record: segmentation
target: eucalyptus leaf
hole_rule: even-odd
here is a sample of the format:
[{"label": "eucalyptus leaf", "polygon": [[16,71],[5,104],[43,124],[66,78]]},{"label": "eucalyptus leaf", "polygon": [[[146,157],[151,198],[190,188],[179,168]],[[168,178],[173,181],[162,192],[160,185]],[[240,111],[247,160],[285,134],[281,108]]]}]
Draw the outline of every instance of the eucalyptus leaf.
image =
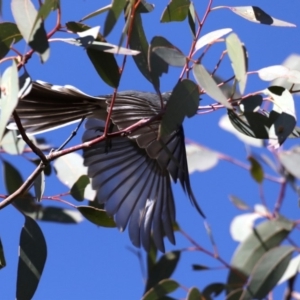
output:
[{"label": "eucalyptus leaf", "polygon": [[226,46],[230,60],[231,60],[233,70],[237,81],[238,80],[240,93],[243,94],[245,90],[247,78],[247,72],[246,68],[247,64],[246,59],[246,55],[244,49],[244,48],[238,37],[235,33],[231,33],[226,39]]},{"label": "eucalyptus leaf", "polygon": [[33,4],[30,0],[12,0],[11,3],[12,13],[18,27],[24,39],[32,49],[39,53],[43,63],[49,58],[50,52],[47,36],[42,19],[35,22],[38,15],[38,13]]},{"label": "eucalyptus leaf", "polygon": [[149,274],[146,285],[145,292],[145,293],[158,284],[161,280],[170,278],[173,273],[174,272],[179,261],[181,252],[179,251],[172,251],[174,252],[169,252],[160,257],[160,258],[152,268],[153,269],[149,270]]},{"label": "eucalyptus leaf", "polygon": [[171,0],[170,2],[164,10],[161,18],[161,22],[184,21],[188,15],[190,4],[190,0]]},{"label": "eucalyptus leaf", "polygon": [[193,68],[193,73],[196,80],[200,87],[205,90],[206,94],[210,96],[213,99],[217,101],[229,109],[233,109],[232,108],[231,104],[227,101],[227,99],[220,89],[217,85],[213,78],[211,76],[201,64],[195,64]]},{"label": "eucalyptus leaf", "polygon": [[17,284],[16,299],[32,299],[33,296],[36,290],[43,272],[43,271],[47,256],[47,247],[45,239],[41,230],[37,223],[34,220],[27,216],[25,216],[25,223],[22,229],[20,238],[19,253],[19,257],[17,277]]},{"label": "eucalyptus leaf", "polygon": [[0,95],[1,107],[0,130],[0,142],[6,129],[6,126],[11,117],[14,110],[17,105],[18,101],[19,84],[18,81],[18,72],[17,67],[15,62],[13,60],[12,66],[7,68],[4,72],[0,84],[0,89],[1,93]]},{"label": "eucalyptus leaf", "polygon": [[37,176],[37,177],[34,182],[35,197],[38,202],[41,200],[44,193],[45,187],[45,175],[43,171]]},{"label": "eucalyptus leaf", "polygon": [[268,14],[258,7],[256,6],[242,6],[238,7],[225,7],[228,8],[233,12],[246,19],[252,22],[259,23],[267,25],[275,26],[292,27],[296,27],[296,25],[294,24],[279,20],[274,18]]},{"label": "eucalyptus leaf", "polygon": [[179,285],[176,281],[169,279],[165,279],[161,281],[156,285],[146,292],[142,298],[142,300],[151,300],[162,299],[163,296],[172,292],[176,290],[179,286]]},{"label": "eucalyptus leaf", "polygon": [[256,226],[251,234],[239,245],[234,254],[231,263],[233,270],[229,271],[228,282],[227,280],[228,285],[232,286],[236,289],[243,285],[246,281],[248,277],[251,273],[254,267],[261,257],[270,249],[279,245],[290,233],[294,226],[293,222],[292,222],[281,217],[279,218],[265,221]]},{"label": "eucalyptus leaf", "polygon": [[225,35],[231,32],[233,30],[230,28],[225,28],[217,30],[208,33],[200,37],[197,41],[195,47],[194,54],[199,50],[205,46],[214,42]]},{"label": "eucalyptus leaf", "polygon": [[88,220],[98,226],[111,228],[116,227],[116,225],[112,217],[108,216],[105,210],[104,210],[89,206],[77,206],[78,211]]},{"label": "eucalyptus leaf", "polygon": [[167,135],[171,133],[179,127],[182,123],[185,117],[191,117],[196,114],[198,108],[199,100],[199,93],[197,85],[190,80],[186,79],[181,81],[175,86],[169,99],[167,103],[164,115],[163,115],[159,130],[159,136],[163,136]]},{"label": "eucalyptus leaf", "polygon": [[272,249],[265,253],[262,257],[257,263],[252,272],[250,276],[250,281],[248,282],[247,289],[254,299],[261,299],[265,298],[270,291],[274,288],[281,277],[284,273],[290,261],[295,248],[291,246],[280,246]]},{"label": "eucalyptus leaf", "polygon": [[125,6],[126,2],[126,0],[113,0],[105,21],[104,26],[104,36],[107,36],[111,31],[115,25],[118,20],[119,17]]},{"label": "eucalyptus leaf", "polygon": [[9,51],[11,45],[16,43],[22,39],[22,36],[16,24],[8,22],[2,22],[4,23],[0,23],[0,59],[1,59],[6,56],[6,55]]}]

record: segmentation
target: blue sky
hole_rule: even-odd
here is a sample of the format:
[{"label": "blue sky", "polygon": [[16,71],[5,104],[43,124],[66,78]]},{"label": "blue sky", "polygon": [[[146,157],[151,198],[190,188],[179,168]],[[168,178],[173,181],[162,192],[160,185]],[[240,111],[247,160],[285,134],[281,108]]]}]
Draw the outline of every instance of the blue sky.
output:
[{"label": "blue sky", "polygon": [[[126,231],[122,234],[116,229],[98,228],[89,222],[85,221],[77,225],[65,225],[43,222],[39,223],[48,244],[48,258],[39,286],[33,299],[139,299],[143,293],[145,280],[138,258],[132,253],[137,250],[131,244]],[[246,45],[249,55],[249,70],[253,71],[271,65],[279,64],[292,53],[300,53],[300,43],[297,41],[300,33],[299,14],[300,5],[298,1],[281,2],[252,0],[246,3],[236,0],[214,0],[212,6],[225,5],[232,6],[249,5],[258,6],[275,18],[296,24],[297,28],[274,27],[252,23],[234,14],[228,10],[218,10],[210,14],[204,27],[203,34],[217,29],[230,27]],[[242,213],[231,204],[228,198],[230,194],[236,195],[252,206],[257,203],[261,203],[259,187],[247,171],[229,162],[220,161],[216,167],[206,172],[191,174],[192,187],[200,205],[206,214],[221,257],[228,262],[238,244],[232,240],[229,230],[230,221],[237,215]],[[50,58],[45,64],[41,64],[36,54],[28,63],[27,70],[34,80],[38,79],[60,85],[71,84],[92,95],[109,94],[113,90],[104,84],[95,71],[83,49],[56,42],[51,44]],[[225,110],[187,119],[184,124],[185,134],[188,139],[247,163],[246,157],[248,152],[270,154],[267,150],[247,147],[233,135],[220,129],[218,123]],[[19,235],[25,219],[11,205],[0,212],[0,233],[8,266],[0,271],[1,299],[13,299],[15,295]],[[173,276],[185,288],[196,286],[201,290],[208,284],[214,282],[225,282],[227,270],[213,270],[198,272],[192,271],[192,264],[201,264],[213,267],[221,267],[220,263],[200,252],[189,252],[185,251]],[[168,1],[155,0],[155,9],[151,14],[143,15],[144,28],[149,42],[153,36],[160,35],[165,37],[184,52],[188,53],[192,40],[187,22],[162,24],[158,21]],[[178,185],[173,185],[174,189],[178,222],[182,229],[206,249],[213,251],[202,220]],[[110,3],[108,1],[77,0],[73,1],[62,1],[62,24],[68,21],[77,21],[87,14]],[[144,91],[153,91],[152,87],[146,79],[140,74],[130,57],[118,90],[134,89]],[[288,187],[282,211],[283,214],[292,219],[299,219],[298,196]],[[279,185],[265,179],[263,186],[267,204],[272,210],[278,195]],[[160,89],[167,91],[172,90],[182,69],[170,67],[169,74],[163,76]],[[54,146],[59,146],[75,127],[70,126],[46,135],[47,141]],[[49,196],[69,191],[53,176],[46,179],[45,195]],[[23,179],[33,171],[33,165],[20,158],[3,155],[3,157],[22,170]],[[224,48],[224,43],[214,46],[202,63],[209,69],[213,67]],[[266,88],[269,84],[258,79],[257,74],[248,77],[246,92],[252,92]],[[173,246],[166,242],[166,251],[186,248],[192,246],[186,239],[176,233],[177,246]],[[124,21],[120,20],[114,30],[108,37],[108,42],[117,44]],[[3,1],[3,21],[12,21],[9,1]],[[85,21],[90,26],[103,25],[104,15]],[[194,1],[200,16],[204,13],[206,1]],[[222,76],[228,77],[232,75],[228,60],[222,68]],[[184,298],[187,292],[182,287],[174,294],[174,298]],[[54,13],[45,24],[48,31],[55,25]],[[71,141],[73,145],[80,143],[81,129],[78,135]],[[285,142],[284,148],[288,149],[299,140]],[[22,54],[26,51],[25,44],[20,43],[17,47]],[[206,105],[211,100],[205,96],[200,105]],[[1,179],[0,186],[0,194],[6,193]],[[266,173],[276,176],[268,167],[264,166]],[[44,201],[43,205],[60,205],[49,201]],[[283,287],[281,286],[277,295],[282,295]],[[298,97],[294,98],[299,111]],[[2,73],[7,64],[0,66]],[[146,254],[141,250],[142,258]],[[68,37],[59,33],[57,36]]]}]

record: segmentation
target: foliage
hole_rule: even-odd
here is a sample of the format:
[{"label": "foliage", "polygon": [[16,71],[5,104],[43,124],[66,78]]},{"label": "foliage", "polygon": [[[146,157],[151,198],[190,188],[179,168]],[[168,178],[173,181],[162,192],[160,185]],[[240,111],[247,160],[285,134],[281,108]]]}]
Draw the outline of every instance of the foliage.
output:
[{"label": "foliage", "polygon": [[[211,299],[221,295],[225,299],[264,299],[275,290],[278,283],[287,282],[286,300],[296,291],[293,282],[298,273],[299,255],[295,256],[298,248],[290,236],[298,227],[299,222],[281,214],[280,210],[284,203],[285,191],[289,185],[299,194],[297,181],[300,177],[299,168],[300,156],[299,145],[285,151],[281,147],[286,140],[300,137],[293,95],[298,92],[297,86],[300,82],[300,69],[281,65],[266,66],[256,71],[249,71],[248,54],[242,36],[237,35],[234,28],[217,29],[206,34],[202,30],[208,19],[218,10],[227,10],[249,21],[270,26],[284,27],[288,30],[296,25],[275,18],[256,6],[213,6],[213,1],[198,4],[187,0],[171,0],[162,12],[160,23],[184,22],[188,24],[192,34],[190,49],[188,54],[165,38],[157,35],[149,43],[142,22],[145,14],[151,14],[155,6],[143,0],[115,0],[82,18],[79,22],[67,20],[62,23],[64,13],[59,0],[47,0],[34,2],[30,0],[10,0],[14,21],[0,22],[0,64],[9,64],[1,77],[0,84],[1,111],[0,126],[1,163],[3,167],[3,179],[8,195],[1,194],[0,210],[12,204],[24,218],[24,227],[20,229],[19,256],[16,299],[31,299],[37,288],[42,275],[48,252],[46,241],[37,221],[49,221],[57,223],[78,223],[85,219],[100,227],[117,227],[114,220],[95,200],[95,193],[86,174],[87,170],[82,165],[82,157],[74,152],[86,148],[85,143],[67,148],[67,143],[53,151],[46,141],[28,136],[15,109],[19,100],[28,94],[32,86],[31,78],[26,70],[26,64],[30,65],[33,54],[37,53],[42,63],[47,63],[51,54],[50,48],[53,42],[65,43],[70,47],[82,47],[102,80],[117,93],[128,58],[132,57],[143,79],[148,81],[162,100],[161,82],[164,75],[173,67],[181,68],[181,73],[165,107],[161,107],[159,128],[157,139],[161,141],[183,123],[184,119],[223,110],[227,115],[220,126],[233,133],[247,144],[257,146],[272,154],[272,160],[250,152],[247,158],[249,165],[242,164],[234,158],[189,141],[186,146],[190,173],[212,169],[221,161],[228,161],[247,169],[255,182],[261,187],[267,179],[280,186],[278,198],[273,201],[274,209],[269,209],[261,195],[262,205],[253,208],[238,197],[231,195],[230,199],[237,208],[248,212],[233,218],[231,226],[231,235],[239,243],[229,263],[218,252],[211,228],[203,221],[214,250],[208,250],[192,238],[176,223],[173,229],[188,240],[190,246],[165,253],[158,257],[155,243],[151,243],[147,256],[148,270],[143,299],[174,299],[166,295],[181,289],[186,290],[186,299]],[[187,289],[171,277],[183,255],[193,251],[201,252],[214,259],[227,269],[227,276],[222,283],[214,282],[202,289],[194,283]],[[156,121],[150,119],[146,125],[138,122],[127,128],[95,138],[91,144],[106,139],[108,144],[116,136],[132,136],[134,132]],[[49,176],[55,176],[69,188],[69,192],[45,197],[44,192]],[[33,163],[35,169],[25,181],[13,162],[17,154]],[[205,59],[215,45],[222,43],[223,51],[213,70],[206,66]],[[255,74],[263,81],[271,82],[265,89],[248,93],[249,77]],[[123,28],[119,31],[119,44],[109,43],[109,35],[121,21]],[[0,268],[10,267],[5,258],[5,241],[0,239]],[[105,13],[104,28],[87,26],[88,20],[96,20]],[[201,261],[193,265],[193,271],[207,272],[212,268]],[[219,69],[225,60],[232,76],[228,78],[222,78]],[[17,46],[23,39],[31,49],[22,56]],[[57,206],[45,206],[42,200],[46,199],[63,203],[68,209]],[[45,30],[49,15],[58,18],[51,31]],[[63,198],[71,195],[74,201],[89,201],[84,205],[77,205]],[[273,176],[265,172],[263,162],[277,175]],[[72,87],[64,87],[71,92],[81,94],[79,90]],[[209,105],[199,105],[199,99],[208,99]],[[205,15],[200,18],[200,10],[205,7]],[[272,81],[280,79],[281,83],[276,85]],[[108,121],[104,128],[110,127]],[[33,185],[35,194],[30,190]]]}]

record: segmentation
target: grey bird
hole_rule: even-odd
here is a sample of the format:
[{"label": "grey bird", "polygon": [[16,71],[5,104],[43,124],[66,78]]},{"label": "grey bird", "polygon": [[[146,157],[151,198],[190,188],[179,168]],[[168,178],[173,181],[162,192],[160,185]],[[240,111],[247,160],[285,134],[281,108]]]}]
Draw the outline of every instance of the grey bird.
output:
[{"label": "grey bird", "polygon": [[[122,232],[127,226],[131,242],[138,247],[143,246],[146,251],[150,249],[151,231],[155,245],[161,252],[165,251],[163,238],[167,236],[170,242],[175,244],[173,225],[175,221],[175,209],[174,198],[171,185],[171,177],[174,182],[180,181],[182,187],[198,211],[202,213],[196,201],[191,188],[188,169],[184,139],[184,132],[182,126],[178,126],[177,130],[157,141],[160,119],[159,117],[150,124],[135,131],[126,136],[120,136],[99,142],[83,151],[84,163],[88,168],[88,175],[92,180],[92,188],[97,192],[96,200],[103,205],[109,215],[114,217],[117,226]],[[23,126],[28,133],[36,133],[56,128],[86,118],[85,131],[82,138],[83,142],[93,139],[103,134],[106,117],[112,101],[112,95],[92,97],[71,86],[57,86],[40,81],[31,83],[31,90],[26,92],[20,99],[16,110],[22,122]],[[143,119],[149,119],[158,115],[161,111],[161,102],[159,96],[153,93],[149,93],[133,91],[126,91],[117,93],[111,116],[111,132],[121,130]],[[170,92],[162,95],[164,104],[169,100]]]}]

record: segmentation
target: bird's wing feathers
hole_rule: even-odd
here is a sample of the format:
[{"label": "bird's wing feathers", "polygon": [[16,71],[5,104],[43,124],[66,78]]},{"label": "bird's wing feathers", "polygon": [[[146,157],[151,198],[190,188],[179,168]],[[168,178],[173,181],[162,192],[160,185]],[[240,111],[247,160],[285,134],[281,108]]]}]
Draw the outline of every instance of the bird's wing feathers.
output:
[{"label": "bird's wing feathers", "polygon": [[[167,170],[171,175],[175,183],[179,179],[183,189],[187,192],[190,199],[202,216],[203,214],[196,201],[191,188],[189,177],[184,138],[184,134],[182,126],[181,126],[170,134],[158,140],[158,135],[160,120],[155,120],[150,124],[135,131],[129,135],[129,137],[135,139],[139,147],[145,149],[149,157],[156,160],[160,166],[162,170]],[[150,93],[139,93],[130,91],[128,92],[119,93],[116,99],[111,116],[113,123],[117,125],[119,129],[123,129],[142,119],[150,119],[160,113],[161,109],[161,103],[159,98],[156,94]],[[164,95],[163,99],[165,103],[168,99],[169,95]],[[110,107],[111,102],[111,98],[107,102]]]},{"label": "bird's wing feathers", "polygon": [[[130,237],[134,245],[139,246],[142,244],[145,249],[149,249],[150,233],[149,229],[159,226],[161,230],[154,230],[154,239],[157,246],[162,251],[164,250],[163,241],[163,236],[166,234],[171,242],[175,242],[172,228],[172,224],[175,219],[175,211],[174,202],[169,174],[158,165],[156,161],[152,159],[146,154],[144,149],[139,148],[134,141],[123,137],[118,137],[111,140],[108,147],[107,141],[104,141],[84,150],[84,162],[88,169],[88,174],[92,179],[92,185],[93,189],[97,190],[97,198],[100,203],[104,203],[108,214],[115,216],[115,220],[119,228],[124,230],[128,223]],[[86,126],[86,131],[83,137],[83,141],[89,140],[103,133],[103,123],[99,119],[87,119]]]},{"label": "bird's wing feathers", "polygon": [[[191,190],[185,149],[183,128],[181,126],[171,134],[157,140],[160,122],[158,118],[149,124],[130,133],[128,138],[121,136],[95,144],[88,148],[84,149],[84,163],[88,168],[88,174],[92,179],[92,186],[97,192],[97,198],[99,202],[104,204],[108,214],[114,215],[117,226],[123,231],[127,225],[132,243],[137,246],[142,245],[147,251],[150,246],[150,234],[152,228],[154,241],[159,250],[164,251],[163,237],[166,235],[171,242],[175,243],[173,224],[175,220],[175,208],[170,175],[176,183],[178,179],[199,212],[200,210]],[[103,133],[107,112],[111,107],[112,95],[93,97],[88,95],[71,86],[56,86],[39,82],[34,82],[30,93],[21,99],[16,109],[24,127],[29,132],[44,131],[87,117],[86,130],[83,136],[84,142],[95,138]],[[124,129],[143,119],[150,119],[158,115],[161,110],[161,103],[157,94],[128,91],[118,93],[113,107],[111,118],[115,131]],[[168,96],[163,96],[164,103]]]}]

